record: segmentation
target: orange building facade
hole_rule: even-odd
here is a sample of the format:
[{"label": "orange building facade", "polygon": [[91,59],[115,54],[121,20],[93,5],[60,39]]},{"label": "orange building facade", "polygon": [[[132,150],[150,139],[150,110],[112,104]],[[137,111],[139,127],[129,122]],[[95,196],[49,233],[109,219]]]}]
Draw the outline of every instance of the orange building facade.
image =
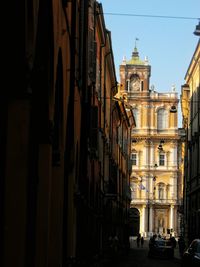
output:
[{"label": "orange building facade", "polygon": [[187,71],[185,77],[185,83],[182,87],[181,104],[182,113],[183,121],[183,127],[186,133],[186,137],[185,142],[183,147],[184,161],[183,167],[184,169],[184,215],[184,234],[186,241],[190,243],[194,239],[200,236],[200,166],[200,99],[200,41],[198,41],[196,48],[192,57]]},{"label": "orange building facade", "polygon": [[[10,83],[9,90],[0,91],[0,141],[1,147],[0,156],[1,160],[0,175],[1,186],[0,190],[1,200],[0,207],[1,223],[0,227],[2,247],[1,266],[17,266],[42,267],[68,266],[72,261],[90,265],[98,255],[102,255],[107,249],[107,242],[111,232],[116,232],[122,242],[126,242],[126,228],[130,198],[129,186],[130,170],[130,130],[134,125],[133,113],[125,107],[124,103],[112,98],[117,94],[117,86],[111,40],[111,33],[106,29],[101,4],[95,1],[39,1],[26,1],[25,9],[17,9],[26,22],[25,26],[26,40],[23,55],[13,53],[13,79]],[[25,58],[25,70],[26,78],[24,87],[24,78],[19,63]],[[16,20],[14,26],[16,31],[22,27],[21,20]],[[17,48],[23,41],[19,37],[15,40]]]}]

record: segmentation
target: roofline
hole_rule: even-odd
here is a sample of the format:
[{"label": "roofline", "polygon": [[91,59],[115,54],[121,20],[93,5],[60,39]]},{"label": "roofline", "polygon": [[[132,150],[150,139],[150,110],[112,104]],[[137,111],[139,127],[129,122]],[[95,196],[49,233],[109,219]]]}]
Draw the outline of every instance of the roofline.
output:
[{"label": "roofline", "polygon": [[112,44],[111,31],[107,29],[106,28],[106,33],[108,37],[109,43],[109,48],[111,57],[112,65],[113,69],[112,67],[114,79],[116,83],[116,87],[117,85],[117,78],[116,74],[115,65],[113,51]]},{"label": "roofline", "polygon": [[98,19],[100,23],[99,23],[101,30],[101,32],[100,32],[102,36],[103,40],[104,44],[105,43],[106,37],[106,31],[105,33],[106,28],[104,16],[103,8],[102,4],[97,2],[97,8],[99,9],[99,13],[96,14],[98,15],[97,18]]},{"label": "roofline", "polygon": [[195,55],[198,49],[198,47],[200,44],[200,37],[199,39],[194,52],[192,58],[191,58],[189,66],[185,75],[184,79],[185,81],[187,77],[189,73],[189,71],[190,69]]}]

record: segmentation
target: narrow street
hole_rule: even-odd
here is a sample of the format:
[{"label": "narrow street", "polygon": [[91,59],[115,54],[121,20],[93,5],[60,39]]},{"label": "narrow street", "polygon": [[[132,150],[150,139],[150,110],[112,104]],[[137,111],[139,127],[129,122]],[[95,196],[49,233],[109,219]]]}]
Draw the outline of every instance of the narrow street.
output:
[{"label": "narrow street", "polygon": [[143,248],[137,248],[136,243],[134,240],[131,245],[129,256],[125,257],[123,258],[125,259],[111,261],[113,262],[112,263],[105,261],[100,264],[95,266],[100,267],[151,267],[169,267],[167,266],[174,267],[180,267],[181,265],[181,261],[179,255],[178,248],[175,248],[174,255],[174,259],[158,259],[148,258],[148,241],[145,241],[144,246]]},{"label": "narrow street", "polygon": [[[7,11],[11,12],[12,31],[7,27],[7,34],[5,39],[6,59],[3,65],[5,81],[0,92],[0,238],[1,246],[0,267],[175,267],[182,267],[177,247],[173,257],[175,242],[162,241],[160,238],[178,241],[182,258],[191,256],[191,261],[198,261],[200,230],[200,49],[200,21],[199,16],[200,0],[153,1],[79,0],[26,0],[20,5],[8,6]],[[171,259],[155,259],[150,257],[157,253],[170,254]],[[149,240],[152,236],[152,243],[152,249],[149,254]],[[192,266],[187,259],[183,261],[188,267]],[[140,242],[144,247],[136,246]]]}]

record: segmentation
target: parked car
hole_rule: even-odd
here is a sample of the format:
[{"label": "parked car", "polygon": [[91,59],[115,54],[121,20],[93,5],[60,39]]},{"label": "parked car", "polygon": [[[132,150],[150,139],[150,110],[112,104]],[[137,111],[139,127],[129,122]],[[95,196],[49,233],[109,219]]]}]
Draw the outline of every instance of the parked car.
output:
[{"label": "parked car", "polygon": [[154,240],[150,240],[149,245],[148,257],[153,258],[164,258],[168,259],[169,258],[173,258],[174,256],[174,248],[172,242],[170,240],[158,239],[152,239]]},{"label": "parked car", "polygon": [[200,266],[200,239],[194,239],[189,246],[185,251],[183,254],[182,261],[182,267],[195,267]]}]

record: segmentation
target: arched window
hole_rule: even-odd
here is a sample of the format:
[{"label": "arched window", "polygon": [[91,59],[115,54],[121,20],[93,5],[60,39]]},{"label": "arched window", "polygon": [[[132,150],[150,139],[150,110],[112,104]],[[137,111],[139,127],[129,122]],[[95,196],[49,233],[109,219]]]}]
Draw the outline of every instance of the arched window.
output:
[{"label": "arched window", "polygon": [[139,126],[139,112],[137,108],[134,108],[133,111],[134,117],[136,124],[136,128],[140,127]]},{"label": "arched window", "polygon": [[138,75],[136,74],[135,74],[131,76],[130,81],[130,90],[133,92],[140,91],[141,87],[140,83],[140,79]]},{"label": "arched window", "polygon": [[168,126],[168,114],[167,110],[166,110],[162,108],[163,109],[159,109],[158,111],[157,124],[157,126],[158,130],[162,130],[167,128]]}]

